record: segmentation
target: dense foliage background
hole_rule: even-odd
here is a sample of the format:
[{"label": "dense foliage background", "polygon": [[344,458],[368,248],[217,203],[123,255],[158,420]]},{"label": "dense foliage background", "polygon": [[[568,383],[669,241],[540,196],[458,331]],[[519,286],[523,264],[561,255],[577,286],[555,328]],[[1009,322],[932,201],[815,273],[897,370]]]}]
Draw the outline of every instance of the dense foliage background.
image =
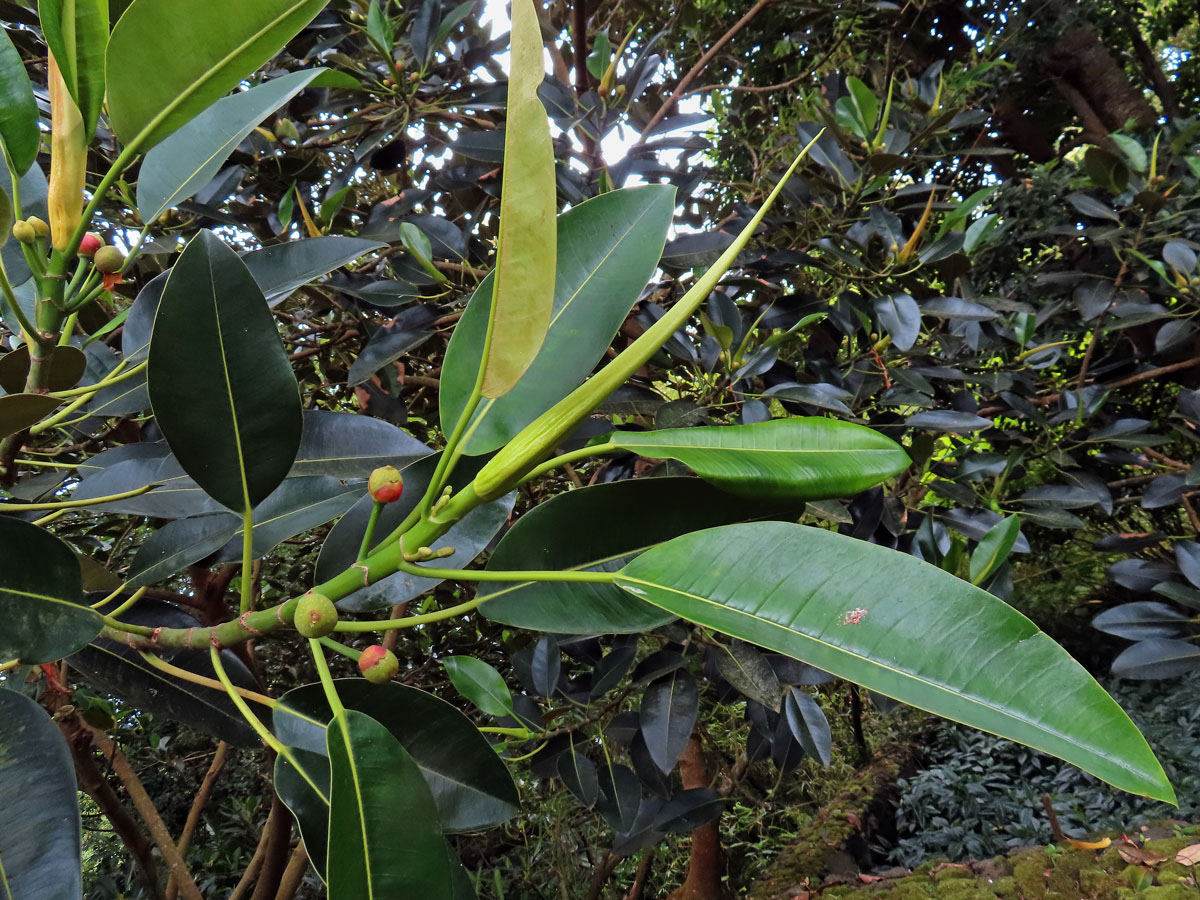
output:
[{"label": "dense foliage background", "polygon": [[[983,587],[1030,615],[1111,686],[1172,770],[1185,812],[1198,806],[1195,681],[1200,600],[1200,468],[1193,464],[1200,416],[1200,79],[1198,15],[1189,1],[888,2],[556,0],[541,11],[550,69],[540,95],[555,124],[559,209],[629,183],[670,183],[678,190],[673,233],[649,287],[613,342],[618,350],[655,320],[729,243],[802,145],[826,129],[758,236],[704,308],[573,440],[612,428],[663,428],[813,413],[867,424],[903,443],[915,464],[887,485],[844,500],[809,503],[804,518],[975,578],[979,542],[1008,514],[1021,517],[1014,558],[986,574]],[[516,720],[558,724],[554,741],[516,767],[522,812],[505,826],[455,838],[480,897],[666,896],[709,897],[741,891],[877,753],[905,759],[904,797],[875,809],[856,851],[860,865],[913,864],[932,854],[981,855],[1050,837],[1039,796],[1061,797],[1068,833],[1133,824],[1165,810],[1100,791],[1092,778],[903,711],[809,667],[675,623],[633,635],[557,638],[471,618],[412,628],[395,646],[404,680],[466,708],[438,660],[468,654],[492,663],[516,694]],[[447,343],[493,252],[503,149],[506,21],[502,3],[335,0],[254,78],[258,83],[318,64],[337,74],[300,90],[240,143],[217,175],[190,198],[143,222],[135,171],[100,211],[107,241],[139,255],[109,300],[85,309],[77,339],[92,382],[143,348],[165,267],[202,227],[247,252],[325,235],[357,238],[274,297],[274,315],[300,382],[305,408],[382,419],[435,446],[443,439],[439,408]],[[219,769],[187,855],[204,896],[226,896],[255,857],[272,804],[266,756],[214,714],[178,696],[131,692],[126,674],[83,652],[64,667],[70,710],[118,739],[172,834],[180,834],[204,774]],[[251,576],[266,601],[307,589],[331,521],[360,514],[363,472],[330,477],[283,511],[298,518],[278,531],[255,572],[241,573],[237,550],[204,534],[213,510],[159,493],[56,515],[51,528],[83,551],[92,591],[146,568],[145,544],[167,527],[200,529],[184,575],[153,581],[148,597],[206,625],[227,618],[226,591]],[[144,380],[129,379],[1,459],[4,501],[98,497],[152,483],[160,476],[117,466],[156,456],[158,433],[145,416]],[[113,821],[132,804],[99,755],[78,753],[88,898],[145,897],[153,854],[138,824]],[[525,488],[478,541],[489,547],[541,499],[582,487],[683,471],[627,453]],[[659,770],[635,725],[665,683],[675,717],[700,723],[674,777]],[[47,53],[31,3],[0,0],[0,16],[44,102]],[[316,677],[284,642],[262,642],[242,661],[269,694]],[[645,822],[628,819],[595,765],[612,752],[634,787],[664,800]],[[579,521],[577,539],[628,552],[655,521]],[[20,186],[27,214],[46,196],[45,175],[36,165]],[[102,125],[92,172],[116,152]],[[22,685],[40,696],[55,689],[36,668]],[[239,745],[215,767],[213,734]],[[291,885],[297,896],[319,895],[313,874]],[[13,242],[3,249],[10,274],[25,265]],[[444,600],[463,596],[459,583],[432,588]]]}]

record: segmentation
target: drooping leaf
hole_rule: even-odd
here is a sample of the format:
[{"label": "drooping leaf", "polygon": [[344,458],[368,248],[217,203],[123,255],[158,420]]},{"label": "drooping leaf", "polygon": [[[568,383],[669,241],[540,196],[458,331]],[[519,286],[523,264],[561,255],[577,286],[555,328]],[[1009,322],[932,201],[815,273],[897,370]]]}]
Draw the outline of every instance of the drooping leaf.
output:
[{"label": "drooping leaf", "polygon": [[930,410],[910,416],[905,420],[905,426],[943,432],[966,433],[992,427],[992,420],[971,413],[948,409],[946,410]]},{"label": "drooping leaf", "polygon": [[39,148],[41,137],[38,125],[38,110],[29,78],[19,52],[12,43],[6,29],[0,29],[0,146],[7,155],[17,176],[22,176],[33,164]]},{"label": "drooping leaf", "polygon": [[302,432],[302,412],[296,381],[262,293],[240,258],[211,232],[204,229],[187,245],[168,278],[155,320],[149,355],[148,386],[155,418],[175,456],[186,471],[211,497],[238,513],[254,507],[274,491],[293,465]]},{"label": "drooping leaf", "polygon": [[62,541],[40,527],[11,517],[0,516],[0,599],[5,617],[4,627],[0,629],[0,660],[19,659],[22,663],[36,664],[54,661],[78,650],[99,633],[103,623],[97,613],[81,603],[82,597],[81,572],[72,550]]},{"label": "drooping leaf", "polygon": [[247,90],[218,100],[157,145],[147,154],[140,167],[137,185],[137,213],[144,222],[154,222],[167,209],[189,198],[206,185],[241,141],[265,118],[296,95],[325,69],[310,69],[284,75]]},{"label": "drooping leaf", "polygon": [[568,750],[560,755],[557,760],[557,773],[569,791],[586,807],[593,807],[599,797],[599,778],[596,764],[571,744]]},{"label": "drooping leaf", "polygon": [[1174,794],[1153,754],[1127,716],[1079,664],[1021,614],[997,598],[911,556],[819,529],[780,523],[726,526],[686,535],[644,553],[618,573],[615,581],[633,594],[688,619],[810,663],[884,695],[1054,754],[1127,791],[1170,801]]},{"label": "drooping leaf", "polygon": [[326,878],[331,899],[388,900],[399,897],[450,897],[452,890],[451,870],[433,798],[414,760],[385,727],[360,711],[348,710],[335,717],[325,735],[331,772],[330,805]]},{"label": "drooping leaf", "polygon": [[491,335],[482,381],[483,397],[500,398],[512,389],[536,357],[550,323],[555,295],[556,237],[555,215],[556,209],[555,162],[548,117],[536,93],[544,77],[542,36],[533,0],[514,0],[511,11],[511,52],[497,258],[489,331]]},{"label": "drooping leaf", "polygon": [[392,323],[377,330],[353,364],[347,377],[347,385],[356,385],[366,381],[379,371],[428,340],[436,331],[431,327],[439,315],[434,308],[422,305],[409,308],[397,315]]},{"label": "drooping leaf", "polygon": [[485,713],[498,717],[504,717],[513,713],[513,702],[511,694],[501,675],[494,668],[484,661],[464,656],[451,656],[443,659],[442,663],[451,681],[459,692]]},{"label": "drooping leaf", "polygon": [[726,681],[746,697],[778,712],[782,696],[780,681],[768,660],[761,652],[751,645],[741,641],[735,641],[730,644],[717,646],[713,651],[718,669]]},{"label": "drooping leaf", "polygon": [[670,773],[691,735],[698,713],[698,694],[695,679],[683,668],[675,670],[647,687],[643,696],[640,711],[641,732],[652,760],[662,773]]},{"label": "drooping leaf", "polygon": [[831,761],[832,738],[829,723],[821,708],[808,692],[792,686],[788,691],[785,703],[785,713],[789,727],[793,735],[803,748],[806,754],[820,762],[822,766],[829,766]]},{"label": "drooping leaf", "polygon": [[81,827],[74,766],[68,745],[50,716],[34,701],[16,691],[0,688],[0,719],[5,725],[0,731],[0,895],[7,900],[82,900]]},{"label": "drooping leaf", "polygon": [[[253,522],[252,551],[255,558],[261,558],[282,542],[331,521],[344,513],[362,497],[367,496],[365,484],[361,481],[349,482],[329,476],[289,477],[254,510]],[[234,532],[216,558],[216,562],[229,562],[241,559],[243,528],[239,520]]]},{"label": "drooping leaf", "polygon": [[898,349],[904,351],[909,350],[919,337],[921,324],[921,311],[915,300],[908,294],[895,294],[875,300],[875,310],[880,322],[891,337],[893,345]]},{"label": "drooping leaf", "polygon": [[[641,550],[691,530],[771,515],[794,518],[801,512],[798,504],[748,503],[694,478],[669,477],[634,479],[589,487],[557,495],[521,516],[488,558],[489,571],[554,569],[616,571]],[[521,584],[493,583],[480,586],[478,596],[487,598],[479,610],[494,621],[538,631],[575,634],[636,632],[663,625],[673,617],[630,597],[614,585],[582,583],[528,582]]]},{"label": "drooping leaf", "polygon": [[[580,203],[557,218],[557,264],[553,313],[545,340],[529,370],[506,396],[483,402],[473,418],[471,434],[465,445],[466,454],[486,453],[503,445],[534,418],[583,381],[597,363],[653,273],[673,214],[675,190],[672,186],[646,185],[607,193]],[[447,351],[439,396],[441,421],[451,426],[463,411],[481,358],[494,276],[480,284],[455,330]]]},{"label": "drooping leaf", "polygon": [[298,288],[372,251],[387,246],[377,241],[345,236],[323,236],[315,238],[290,241],[247,252],[242,257],[251,274],[262,289],[270,306],[274,306]]},{"label": "drooping leaf", "polygon": [[[436,801],[440,823],[447,832],[471,831],[500,824],[515,815],[519,799],[513,779],[491,745],[468,718],[450,704],[426,692],[394,682],[378,686],[359,678],[335,680],[339,696],[346,707],[364,713],[384,725],[416,761]],[[273,731],[286,744],[321,754],[325,754],[325,729],[332,716],[323,689],[316,683],[291,690],[280,699],[273,713]]]},{"label": "drooping leaf", "polygon": [[742,496],[766,499],[811,500],[848,496],[874,486],[903,470],[910,462],[904,450],[892,440],[872,430],[850,423],[818,417],[795,417],[747,425],[703,427],[644,432],[617,432],[610,436],[612,444],[648,457],[677,459],[722,489]]},{"label": "drooping leaf", "polygon": [[54,57],[71,97],[79,108],[84,124],[83,143],[89,143],[94,133],[104,98],[105,51],[109,35],[109,4],[103,0],[38,0],[39,23],[48,46]]},{"label": "drooping leaf", "polygon": [[108,114],[112,129],[126,146],[135,142],[143,153],[216,101],[263,64],[325,7],[325,0],[260,0],[249,6],[241,0],[207,0],[202,4],[180,4],[174,0],[134,0],[121,16],[108,42],[106,56],[106,79]]}]

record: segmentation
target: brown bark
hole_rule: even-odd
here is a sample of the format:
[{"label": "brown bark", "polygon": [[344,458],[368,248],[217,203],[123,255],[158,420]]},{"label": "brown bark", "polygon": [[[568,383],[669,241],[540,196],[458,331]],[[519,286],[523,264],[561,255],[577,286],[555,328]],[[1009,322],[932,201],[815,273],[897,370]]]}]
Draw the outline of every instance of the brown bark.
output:
[{"label": "brown bark", "polygon": [[[218,745],[212,762],[204,777],[190,809],[177,845],[180,855],[185,858],[201,816],[217,778],[224,764],[228,750],[228,744],[221,740]],[[178,892],[178,887],[173,876],[166,889],[166,900],[174,900]]]},{"label": "brown bark", "polygon": [[59,727],[63,732],[71,751],[80,790],[91,796],[120,838],[136,864],[140,879],[150,900],[163,900],[159,871],[153,852],[153,844],[105,778],[94,757],[90,737],[74,716],[59,721]]},{"label": "brown bark", "polygon": [[[727,896],[722,882],[723,866],[718,823],[712,822],[695,829],[692,833],[688,873],[684,884],[670,894],[667,900],[723,900]],[[699,735],[693,732],[680,758],[679,766],[683,789],[710,787],[711,778]]]},{"label": "brown bark", "polygon": [[304,876],[308,868],[309,860],[302,839],[297,845],[291,857],[283,874],[275,900],[291,900],[302,884]]},{"label": "brown bark", "polygon": [[280,886],[289,855],[291,831],[291,815],[276,793],[272,792],[272,805],[265,827],[267,842],[261,871],[251,900],[273,900]]}]

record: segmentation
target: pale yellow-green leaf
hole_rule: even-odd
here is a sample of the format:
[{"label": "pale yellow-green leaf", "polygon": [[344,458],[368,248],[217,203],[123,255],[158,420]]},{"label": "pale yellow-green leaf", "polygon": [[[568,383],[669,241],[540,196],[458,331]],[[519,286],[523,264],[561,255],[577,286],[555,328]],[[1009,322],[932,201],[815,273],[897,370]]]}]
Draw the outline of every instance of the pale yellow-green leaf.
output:
[{"label": "pale yellow-green leaf", "polygon": [[554,300],[556,252],[556,210],[555,165],[547,115],[536,92],[544,77],[542,38],[533,0],[513,0],[510,69],[497,261],[488,352],[485,357],[482,390],[484,397],[497,398],[511,390],[537,355],[549,326]]}]

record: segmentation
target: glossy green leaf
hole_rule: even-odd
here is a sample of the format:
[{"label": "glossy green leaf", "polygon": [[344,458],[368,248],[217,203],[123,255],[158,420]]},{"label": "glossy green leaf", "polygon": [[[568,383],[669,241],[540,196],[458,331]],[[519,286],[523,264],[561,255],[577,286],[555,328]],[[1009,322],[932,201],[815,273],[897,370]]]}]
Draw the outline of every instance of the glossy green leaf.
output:
[{"label": "glossy green leaf", "polygon": [[302,435],[295,462],[288,477],[323,475],[344,479],[367,478],[375,468],[390,464],[401,470],[434,452],[410,434],[385,421],[365,415],[317,410],[305,410]]},{"label": "glossy green leaf", "polygon": [[240,258],[211,232],[204,229],[187,245],[168,278],[155,321],[149,354],[148,387],[155,418],[174,454],[187,473],[213,498],[238,513],[256,506],[278,486],[293,464],[302,434],[302,411],[296,381],[262,292]]},{"label": "glossy green leaf", "polygon": [[[360,678],[336,680],[335,684],[344,706],[366,714],[385,726],[416,761],[434,797],[443,830],[450,832],[472,831],[502,823],[516,814],[519,798],[510,773],[487,740],[461,711],[430,693],[394,682],[378,686]],[[332,716],[322,686],[312,683],[287,692],[273,711],[273,730],[285,744],[325,754],[325,728]]]},{"label": "glossy green leaf", "polygon": [[970,559],[970,579],[972,584],[979,585],[998,569],[1009,556],[1020,534],[1020,520],[1018,516],[1012,515],[993,526],[979,542]]},{"label": "glossy green leaf", "polygon": [[804,661],[888,697],[1028,745],[1061,758],[1122,789],[1168,801],[1175,797],[1159,763],[1129,718],[1080,665],[1030,621],[996,597],[914,557],[820,529],[780,523],[723,526],[687,535],[643,553],[616,575],[617,583],[633,594],[682,617]]},{"label": "glossy green leaf", "polygon": [[[260,740],[225,693],[169,674],[152,666],[135,650],[119,642],[98,637],[69,658],[70,666],[84,677],[92,687],[121,698],[135,708],[184,724],[239,747],[252,748],[261,746]],[[185,628],[199,627],[201,623],[194,617],[163,601],[145,598],[119,617],[130,624],[152,627]],[[210,679],[216,678],[208,647],[200,646],[194,649],[163,649],[160,653],[170,664]],[[223,666],[234,684],[252,690],[262,689],[256,678],[232,650],[221,650]],[[110,611],[129,597],[123,595],[100,610]],[[270,711],[249,700],[257,715],[267,717]],[[93,603],[103,597],[88,597]]]},{"label": "glossy green leaf", "polygon": [[455,688],[482,711],[493,716],[502,717],[513,714],[513,702],[510,691],[499,673],[486,662],[467,656],[451,656],[443,659],[442,663]]},{"label": "glossy green leaf", "polygon": [[152,149],[146,156],[140,168],[137,185],[137,206],[139,215],[144,222],[153,222],[166,210],[189,198],[209,182],[240,142],[264,119],[306,87],[324,69],[310,69],[288,74],[217,101]]},{"label": "glossy green leaf", "polygon": [[269,304],[273,306],[302,286],[374,250],[385,248],[386,244],[376,241],[344,236],[325,236],[321,237],[291,241],[248,252],[242,258],[266,296]]},{"label": "glossy green leaf", "polygon": [[[473,418],[465,452],[474,455],[497,449],[586,378],[600,359],[655,270],[673,214],[675,189],[666,185],[646,185],[607,193],[587,200],[557,217],[557,260],[553,314],[543,345],[525,375],[506,396],[484,401]],[[482,354],[494,279],[492,275],[479,286],[454,330],[443,369],[439,399],[441,422],[452,424],[458,419],[469,397]]]},{"label": "glossy green leaf", "polygon": [[513,0],[511,14],[511,52],[496,271],[491,309],[489,350],[483,372],[482,391],[486,398],[502,397],[512,389],[536,357],[551,321],[555,291],[556,239],[555,215],[557,198],[554,154],[546,112],[537,94],[544,77],[542,36],[533,0]]},{"label": "glossy green leaf", "polygon": [[241,518],[227,513],[180,519],[169,523],[150,536],[138,549],[126,575],[130,587],[150,585],[176,574],[184,568],[205,558],[226,544],[240,528]]},{"label": "glossy green leaf", "polygon": [[645,432],[616,432],[608,439],[617,446],[650,458],[675,458],[692,468],[697,474],[726,491],[743,496],[766,499],[811,500],[849,496],[880,483],[904,469],[911,462],[903,449],[894,441],[873,430],[847,422],[819,417],[798,417],[737,426],[701,427]]},{"label": "glossy green leaf", "polygon": [[273,782],[277,794],[296,819],[310,861],[318,875],[324,880],[327,860],[330,782],[330,765],[323,748],[320,753],[290,746],[291,756],[296,760],[298,767],[293,765],[283,754],[277,755],[274,767]]},{"label": "glossy green leaf", "polygon": [[327,730],[327,750],[331,770],[328,857],[326,872],[330,900],[391,900],[403,897],[449,897],[452,892],[451,869],[433,798],[414,760],[384,726],[355,709],[338,714]]},{"label": "glossy green leaf", "polygon": [[38,110],[28,75],[19,53],[12,43],[6,29],[0,29],[0,146],[11,162],[12,168],[18,177],[30,169],[37,155],[41,138],[38,122]]},{"label": "glossy green leaf", "polygon": [[[617,571],[641,550],[696,529],[774,515],[796,519],[802,510],[798,503],[782,509],[778,504],[750,503],[691,477],[638,478],[563,492],[523,514],[506,533],[487,561],[489,570],[578,570]],[[479,611],[491,620],[536,631],[577,634],[637,632],[663,625],[674,617],[630,596],[612,584],[528,582],[520,584],[494,583],[480,584],[477,596],[488,598]]]},{"label": "glossy green leaf", "polygon": [[38,0],[39,23],[47,44],[53,54],[68,90],[80,111],[84,126],[84,143],[88,143],[94,133],[104,99],[105,83],[105,51],[109,35],[109,4],[104,0]]},{"label": "glossy green leaf", "polygon": [[15,518],[0,516],[0,607],[4,612],[4,626],[0,630],[0,662],[16,658],[27,664],[51,662],[76,651],[99,633],[102,623],[99,614],[80,604],[82,597],[81,572],[72,550],[63,542],[43,529]]},{"label": "glossy green leaf", "polygon": [[59,407],[64,402],[43,394],[19,393],[0,396],[0,438],[18,433],[40,421]]},{"label": "glossy green leaf", "polygon": [[174,0],[133,0],[112,31],[106,54],[107,101],[110,126],[125,145],[136,144],[143,153],[217,100],[267,61],[324,8],[327,0],[257,0],[252,5],[240,0],[207,0],[203,3],[181,4]]},{"label": "glossy green leaf", "polygon": [[49,715],[34,701],[16,691],[0,688],[0,719],[5,725],[0,731],[0,895],[7,900],[79,900],[82,896],[81,862],[81,828],[74,767],[69,746]]}]

